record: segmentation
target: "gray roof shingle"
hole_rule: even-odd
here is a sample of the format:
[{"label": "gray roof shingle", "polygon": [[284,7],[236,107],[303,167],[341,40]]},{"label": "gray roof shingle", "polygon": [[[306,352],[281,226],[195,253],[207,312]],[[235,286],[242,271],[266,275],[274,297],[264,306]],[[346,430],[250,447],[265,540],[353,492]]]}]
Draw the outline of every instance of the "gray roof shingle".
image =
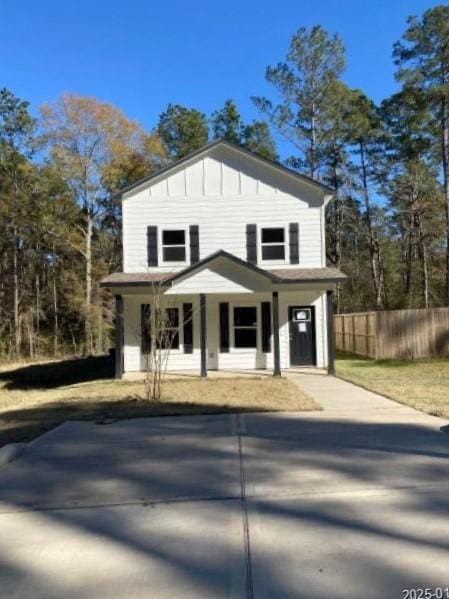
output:
[{"label": "gray roof shingle", "polygon": [[293,268],[275,269],[268,271],[274,276],[279,279],[279,282],[289,282],[296,281],[300,282],[313,281],[328,281],[330,280],[341,281],[347,278],[345,274],[335,267],[320,267],[318,268]]},{"label": "gray roof shingle", "polygon": [[102,279],[100,285],[103,287],[126,285],[146,285],[154,283],[154,284],[163,282],[172,276],[171,273],[133,273],[115,272]]},{"label": "gray roof shingle", "polygon": [[169,284],[197,269],[216,258],[220,257],[224,257],[240,265],[244,268],[257,272],[271,280],[275,284],[283,284],[307,282],[337,282],[346,279],[346,275],[334,267],[306,268],[288,268],[268,270],[261,269],[260,267],[250,264],[222,250],[211,255],[194,265],[188,266],[183,270],[175,272],[158,273],[129,273],[117,272],[107,276],[101,282],[101,287],[129,286],[165,284]]}]

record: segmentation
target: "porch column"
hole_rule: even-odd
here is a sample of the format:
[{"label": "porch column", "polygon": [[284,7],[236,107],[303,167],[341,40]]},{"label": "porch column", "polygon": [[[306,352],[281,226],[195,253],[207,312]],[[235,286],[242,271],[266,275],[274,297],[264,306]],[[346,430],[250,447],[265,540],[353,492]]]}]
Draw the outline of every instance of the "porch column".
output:
[{"label": "porch column", "polygon": [[334,329],[333,306],[333,290],[328,290],[326,294],[327,296],[327,333],[328,367],[327,369],[328,375],[335,375],[335,367],[334,362],[335,358],[334,351]]},{"label": "porch column", "polygon": [[200,294],[200,341],[201,363],[201,377],[207,377],[207,341],[206,318],[206,298],[205,294]]},{"label": "porch column", "polygon": [[278,292],[273,290],[272,297],[272,310],[273,332],[273,351],[274,363],[273,376],[281,376],[280,355],[279,323],[279,309]]},{"label": "porch column", "polygon": [[123,357],[124,326],[123,305],[123,299],[121,295],[116,295],[115,298],[115,365],[115,378],[121,379],[123,374]]}]

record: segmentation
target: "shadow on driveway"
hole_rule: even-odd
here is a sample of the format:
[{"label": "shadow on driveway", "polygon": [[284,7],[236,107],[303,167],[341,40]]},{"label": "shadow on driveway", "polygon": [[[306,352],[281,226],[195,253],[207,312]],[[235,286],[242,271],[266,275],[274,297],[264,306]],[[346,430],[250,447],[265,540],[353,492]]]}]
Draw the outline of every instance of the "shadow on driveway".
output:
[{"label": "shadow on driveway", "polygon": [[[352,421],[309,414],[264,414],[177,417],[130,420],[101,426],[86,422],[68,423],[37,440],[23,457],[0,472],[0,530],[0,579],[8,597],[116,597],[258,597],[341,598],[349,599],[401,597],[402,588],[446,586],[449,554],[449,437],[427,424]],[[245,504],[249,520],[249,549],[245,544],[241,505]]]}]

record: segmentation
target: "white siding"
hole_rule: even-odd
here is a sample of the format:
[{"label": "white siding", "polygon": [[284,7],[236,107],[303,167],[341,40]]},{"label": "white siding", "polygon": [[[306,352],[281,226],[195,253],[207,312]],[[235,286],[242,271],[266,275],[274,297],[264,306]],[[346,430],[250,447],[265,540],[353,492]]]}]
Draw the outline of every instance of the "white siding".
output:
[{"label": "white siding", "polygon": [[[241,349],[231,348],[229,353],[219,353],[219,303],[224,300],[232,305],[254,305],[260,308],[261,301],[271,301],[271,293],[254,293],[250,294],[221,295],[217,293],[206,297],[207,328],[208,369],[233,369],[273,368],[273,353],[265,354],[260,351],[261,343],[259,328],[258,349]],[[288,291],[279,293],[280,345],[281,368],[290,367],[288,319],[288,306],[300,306],[313,305],[315,309],[317,366],[322,367],[327,366],[326,335],[326,313],[325,292],[315,291]],[[125,337],[124,356],[125,372],[136,371],[144,369],[140,351],[140,304],[149,302],[148,296],[124,296],[125,328]],[[171,351],[168,360],[168,370],[200,370],[199,325],[199,310],[198,295],[165,297],[166,305],[182,307],[183,302],[193,302],[194,342],[194,350],[192,354],[184,354],[182,344],[182,329],[180,337],[180,349]],[[260,313],[257,321],[260,325]]]},{"label": "white siding", "polygon": [[[157,225],[160,233],[163,229],[185,228],[192,224],[199,225],[200,258],[204,258],[220,248],[246,260],[246,224],[255,222],[258,226],[287,227],[289,222],[299,222],[300,267],[319,267],[325,263],[322,229],[323,221],[323,193],[289,175],[285,175],[253,159],[236,154],[227,148],[217,147],[204,157],[141,188],[131,191],[123,201],[123,222],[124,272],[143,272],[147,270],[146,230],[148,225]],[[288,239],[286,239],[286,263],[260,262],[261,267],[288,267]],[[174,269],[181,269],[184,265],[177,265]],[[166,265],[165,270],[174,268]]]},{"label": "white siding", "polygon": [[222,294],[245,293],[257,291],[265,291],[271,289],[271,282],[266,276],[253,272],[248,268],[243,268],[231,262],[226,258],[220,257],[208,263],[206,267],[204,267],[197,271],[182,278],[169,289],[166,293],[168,295],[175,295],[187,293],[202,293],[209,294],[218,293]]}]

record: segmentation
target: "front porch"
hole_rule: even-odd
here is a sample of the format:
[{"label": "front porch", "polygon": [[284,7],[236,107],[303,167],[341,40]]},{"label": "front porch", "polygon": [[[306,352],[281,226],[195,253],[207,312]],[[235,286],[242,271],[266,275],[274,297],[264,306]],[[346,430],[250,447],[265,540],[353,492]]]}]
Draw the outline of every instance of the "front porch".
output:
[{"label": "front porch", "polygon": [[[176,331],[174,343],[167,350],[166,362],[167,372],[187,376],[235,376],[235,374],[264,376],[269,375],[280,376],[283,370],[300,369],[309,372],[316,370],[333,373],[332,302],[332,291],[315,290],[258,292],[242,294],[170,294],[157,301],[162,307],[175,313]],[[155,307],[151,295],[140,295],[129,294],[116,296],[117,308],[117,330],[116,375],[119,379],[125,374],[134,376],[146,370],[146,358],[142,327],[143,308],[149,306],[150,313]],[[189,316],[186,321],[186,309]]]},{"label": "front porch", "polygon": [[261,372],[279,376],[283,370],[295,367],[313,367],[334,373],[333,327],[332,322],[332,293],[341,275],[332,268],[264,270],[221,251],[194,265],[174,273],[119,274],[104,283],[116,295],[116,376],[120,378],[123,374],[146,371],[148,360],[149,344],[142,326],[145,312],[152,318],[162,310],[168,314],[173,340],[163,346],[167,354],[167,371],[199,373],[204,378],[212,372]]}]

